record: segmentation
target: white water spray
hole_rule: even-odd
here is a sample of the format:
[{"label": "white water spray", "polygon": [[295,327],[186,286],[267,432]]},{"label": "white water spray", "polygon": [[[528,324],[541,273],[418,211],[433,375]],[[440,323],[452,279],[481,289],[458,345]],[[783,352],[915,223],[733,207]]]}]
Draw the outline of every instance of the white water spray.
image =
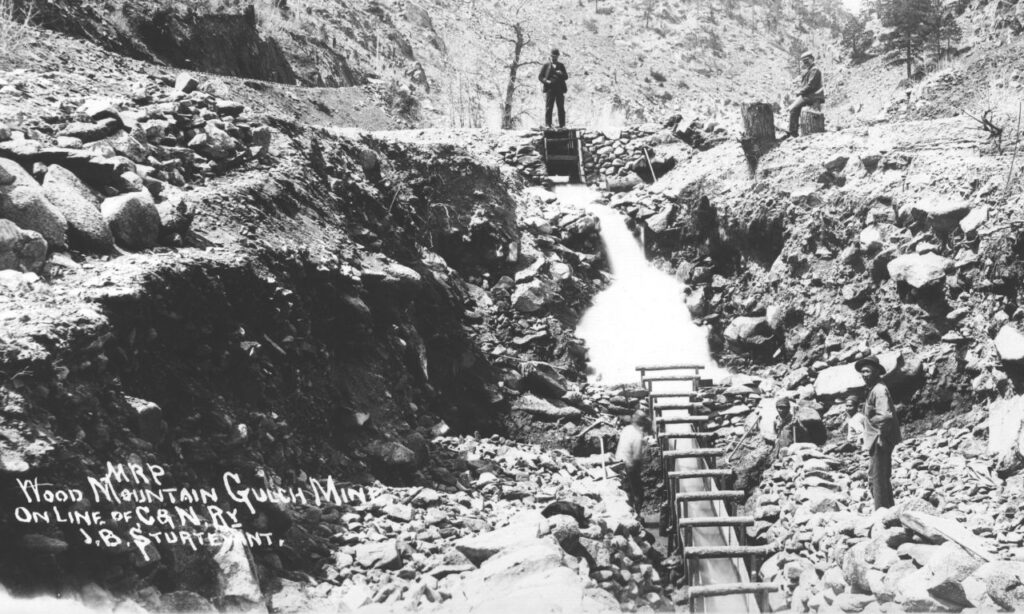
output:
[{"label": "white water spray", "polygon": [[597,195],[593,190],[582,186],[558,187],[558,197],[564,202],[583,206],[600,220],[602,237],[614,279],[608,288],[596,296],[593,305],[585,314],[575,333],[588,344],[590,363],[596,377],[604,384],[634,383],[638,381],[637,366],[647,364],[692,364],[707,365],[712,374],[717,371],[708,348],[706,331],[694,324],[684,301],[684,286],[671,276],[654,268],[646,259],[642,248],[627,227],[623,215],[606,207],[593,204]]},{"label": "white water spray", "polygon": [[[602,238],[614,278],[610,286],[596,297],[592,306],[585,314],[575,333],[588,344],[590,363],[596,377],[604,384],[637,383],[640,379],[635,367],[642,365],[702,365],[705,378],[725,374],[711,359],[705,330],[694,323],[684,301],[684,286],[674,278],[656,269],[646,260],[643,249],[626,226],[624,216],[610,209],[595,204],[597,193],[583,186],[558,187],[559,200],[585,208],[600,219]],[[695,562],[695,582],[711,584],[749,582],[745,567],[729,559],[705,559]],[[758,612],[756,600],[750,595],[730,595],[701,599],[700,610],[706,612]],[[693,530],[693,544],[699,546],[717,546],[734,545],[736,541],[729,528],[707,527]],[[726,513],[721,503],[697,502],[686,505],[684,512],[688,517],[715,517]],[[678,481],[681,492],[715,489],[713,480],[699,478]],[[689,383],[660,382],[656,392],[686,396],[693,393]],[[673,471],[705,468],[696,458],[673,460]],[[691,429],[688,424],[668,424],[666,433],[685,433]],[[692,439],[672,441],[672,449],[684,449],[694,446]],[[665,417],[676,417],[686,411],[666,410]]]}]

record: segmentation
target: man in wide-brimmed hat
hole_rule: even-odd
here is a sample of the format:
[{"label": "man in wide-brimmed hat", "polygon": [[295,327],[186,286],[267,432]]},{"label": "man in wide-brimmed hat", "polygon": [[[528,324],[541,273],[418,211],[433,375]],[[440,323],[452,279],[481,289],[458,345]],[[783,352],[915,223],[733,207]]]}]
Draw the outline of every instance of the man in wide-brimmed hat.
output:
[{"label": "man in wide-brimmed hat", "polygon": [[891,480],[892,456],[893,447],[901,441],[900,426],[888,387],[880,380],[886,371],[875,356],[870,356],[856,361],[855,367],[865,381],[868,392],[863,407],[864,421],[863,448],[870,456],[869,479],[875,508],[891,508],[894,504]]}]

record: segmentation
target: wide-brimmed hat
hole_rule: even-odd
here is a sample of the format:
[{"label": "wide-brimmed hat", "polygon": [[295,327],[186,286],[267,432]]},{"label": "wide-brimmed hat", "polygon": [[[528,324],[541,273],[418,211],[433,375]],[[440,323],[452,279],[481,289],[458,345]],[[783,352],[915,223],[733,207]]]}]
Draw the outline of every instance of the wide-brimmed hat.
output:
[{"label": "wide-brimmed hat", "polygon": [[814,56],[812,52],[808,51],[801,54],[800,59],[803,60],[805,59],[809,59],[813,60]]},{"label": "wide-brimmed hat", "polygon": [[869,365],[876,369],[879,374],[881,375],[886,373],[886,369],[881,364],[876,356],[870,356],[860,359],[855,362],[855,369],[859,372],[864,365]]},{"label": "wide-brimmed hat", "polygon": [[550,54],[556,56],[560,55],[559,49],[555,48],[552,48]]}]

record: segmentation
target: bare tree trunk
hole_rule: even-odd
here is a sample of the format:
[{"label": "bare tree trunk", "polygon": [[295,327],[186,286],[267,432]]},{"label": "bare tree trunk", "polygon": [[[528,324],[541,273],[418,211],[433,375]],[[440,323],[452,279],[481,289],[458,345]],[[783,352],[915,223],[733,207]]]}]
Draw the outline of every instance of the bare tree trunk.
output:
[{"label": "bare tree trunk", "polygon": [[770,103],[747,101],[740,104],[740,109],[743,126],[743,133],[741,137],[741,146],[745,154],[751,171],[755,169],[759,158],[769,151],[776,143],[773,111]]},{"label": "bare tree trunk", "polygon": [[517,23],[512,26],[515,35],[512,59],[509,66],[509,73],[502,113],[502,129],[514,129],[513,104],[517,81],[517,74],[520,67],[520,57],[525,44],[522,25]]}]

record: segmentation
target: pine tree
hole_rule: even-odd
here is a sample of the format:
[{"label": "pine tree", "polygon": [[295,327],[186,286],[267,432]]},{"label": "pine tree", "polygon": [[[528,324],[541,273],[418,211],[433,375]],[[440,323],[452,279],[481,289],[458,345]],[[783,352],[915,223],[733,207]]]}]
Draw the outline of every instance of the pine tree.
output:
[{"label": "pine tree", "polygon": [[940,59],[948,60],[954,53],[953,46],[960,41],[963,33],[952,11],[945,9],[942,5],[941,0],[935,0],[936,4],[936,22],[934,35],[936,48],[935,55]]},{"label": "pine tree", "polygon": [[848,52],[851,60],[856,65],[872,57],[867,53],[874,41],[874,33],[866,29],[866,21],[863,15],[859,16],[850,15],[845,18],[845,22],[841,32],[840,44],[843,49]]},{"label": "pine tree", "polygon": [[875,9],[883,26],[890,30],[880,37],[880,42],[888,60],[897,64],[902,63],[906,65],[907,79],[912,78],[914,65],[922,62],[924,53],[934,39],[937,26],[935,0],[876,0]]}]

